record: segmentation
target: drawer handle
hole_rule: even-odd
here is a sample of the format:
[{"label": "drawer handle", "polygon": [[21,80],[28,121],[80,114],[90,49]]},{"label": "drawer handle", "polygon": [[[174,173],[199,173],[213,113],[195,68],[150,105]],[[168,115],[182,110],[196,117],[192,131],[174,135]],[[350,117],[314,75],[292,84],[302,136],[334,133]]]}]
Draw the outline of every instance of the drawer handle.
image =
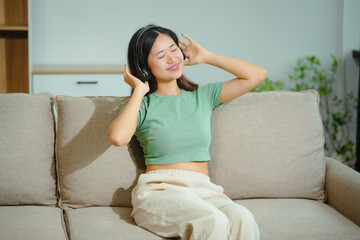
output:
[{"label": "drawer handle", "polygon": [[96,84],[99,82],[97,81],[77,81],[77,84]]}]

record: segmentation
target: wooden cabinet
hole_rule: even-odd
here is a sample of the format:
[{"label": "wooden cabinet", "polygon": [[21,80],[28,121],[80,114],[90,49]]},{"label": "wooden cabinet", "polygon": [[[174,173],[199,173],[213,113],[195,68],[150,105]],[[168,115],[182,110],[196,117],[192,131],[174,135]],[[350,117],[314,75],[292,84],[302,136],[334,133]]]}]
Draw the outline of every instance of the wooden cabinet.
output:
[{"label": "wooden cabinet", "polygon": [[72,66],[34,66],[32,78],[32,85],[33,93],[36,94],[42,92],[51,92],[54,96],[58,95],[79,96],[130,96],[131,90],[130,86],[125,83],[123,79],[123,72],[124,66],[78,66],[74,65]]},{"label": "wooden cabinet", "polygon": [[29,91],[28,42],[28,0],[0,0],[0,93],[4,93],[19,92],[28,93]]}]

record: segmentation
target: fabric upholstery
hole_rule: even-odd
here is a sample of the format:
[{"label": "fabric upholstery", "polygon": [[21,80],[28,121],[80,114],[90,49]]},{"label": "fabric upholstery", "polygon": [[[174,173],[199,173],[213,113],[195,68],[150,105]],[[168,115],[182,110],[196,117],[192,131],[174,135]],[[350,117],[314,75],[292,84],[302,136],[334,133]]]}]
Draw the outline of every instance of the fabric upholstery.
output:
[{"label": "fabric upholstery", "polygon": [[265,92],[250,92],[214,110],[212,117],[212,142],[210,148],[212,159],[210,166],[210,176],[215,183],[224,187],[226,193],[233,199],[258,198],[306,198],[324,201],[326,197],[324,190],[325,174],[324,151],[324,137],[322,121],[319,111],[319,95],[314,89],[300,92],[281,91]]},{"label": "fabric upholstery", "polygon": [[45,206],[0,206],[0,239],[9,240],[45,240],[49,239],[54,240],[68,240],[65,228],[62,210],[60,208]]},{"label": "fabric upholstery", "polygon": [[135,138],[128,146],[115,147],[111,145],[107,135],[107,128],[110,123],[118,114],[123,105],[129,99],[117,97],[81,97],[59,96],[55,97],[58,120],[56,150],[57,165],[59,181],[60,201],[60,206],[64,208],[75,208],[89,206],[131,206],[131,191],[134,187],[138,177],[145,167],[141,148]]},{"label": "fabric upholstery", "polygon": [[[236,200],[235,202],[248,208],[253,214],[260,228],[260,235],[262,240],[298,240],[309,239],[316,240],[333,239],[358,240],[360,235],[360,228],[354,223],[349,220],[327,205],[318,201],[305,199],[250,199],[246,200]],[[66,210],[65,220],[67,221],[71,239],[100,239],[163,239],[145,230],[136,226],[131,216],[131,208],[113,207],[92,207],[88,208]]]},{"label": "fabric upholstery", "polygon": [[325,186],[328,194],[328,204],[343,214],[351,219],[360,226],[360,173],[345,165],[331,158],[326,157],[327,170],[326,175],[326,182]]},{"label": "fabric upholstery", "polygon": [[[51,94],[0,94],[0,206],[0,239],[67,239],[67,230],[72,240],[87,239],[163,239],[137,226],[130,215],[132,208],[122,206],[131,206],[130,194],[145,167],[141,148],[134,137],[128,146],[118,147],[111,146],[106,131],[109,124],[117,115],[126,102],[128,98],[112,97],[82,97],[56,96],[56,106],[58,111],[57,140],[55,145],[54,124],[52,109],[53,100]],[[322,124],[318,109],[319,96],[313,89],[302,92],[276,92],[248,93],[216,109],[212,118],[212,134],[210,176],[213,182],[224,187],[226,193],[236,202],[245,206],[252,212],[259,226],[262,240],[295,239],[333,239],[358,240],[360,235],[359,218],[359,174],[332,159],[324,157]],[[56,205],[56,179],[60,196],[59,205],[66,210],[51,206],[37,206],[25,205]],[[324,191],[325,171],[324,158],[327,164],[326,185],[329,204],[321,203],[327,198]],[[54,143],[57,157],[54,162]]]},{"label": "fabric upholstery", "polygon": [[68,227],[70,239],[83,240],[110,240],[108,239],[117,240],[115,239],[124,240],[137,240],[141,239],[152,240],[157,240],[162,238],[142,228],[138,227],[130,216],[132,208],[116,207],[91,207],[87,208],[66,210],[65,214],[65,218],[68,224]]},{"label": "fabric upholstery", "polygon": [[358,240],[360,235],[360,227],[355,224],[326,204],[314,200],[302,199],[250,199],[246,200],[236,200],[235,202],[247,207],[253,214],[256,221],[259,224],[261,240],[302,240],[306,239],[317,240]]},{"label": "fabric upholstery", "polygon": [[10,93],[6,94],[0,94],[0,198],[0,205],[12,205],[31,204],[52,205],[56,205],[56,181],[54,159],[54,149],[55,135],[54,118],[52,110],[52,95],[48,93],[33,95],[22,93]]}]

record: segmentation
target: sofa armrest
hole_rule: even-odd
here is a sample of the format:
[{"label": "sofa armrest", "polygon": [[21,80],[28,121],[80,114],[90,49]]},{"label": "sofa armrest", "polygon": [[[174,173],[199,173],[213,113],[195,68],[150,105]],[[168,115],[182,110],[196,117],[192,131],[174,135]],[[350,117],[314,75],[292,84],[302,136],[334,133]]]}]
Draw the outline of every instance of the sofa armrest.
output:
[{"label": "sofa armrest", "polygon": [[360,226],[360,173],[345,165],[331,158],[326,157],[326,178],[325,189],[327,194],[328,200],[329,205]]}]

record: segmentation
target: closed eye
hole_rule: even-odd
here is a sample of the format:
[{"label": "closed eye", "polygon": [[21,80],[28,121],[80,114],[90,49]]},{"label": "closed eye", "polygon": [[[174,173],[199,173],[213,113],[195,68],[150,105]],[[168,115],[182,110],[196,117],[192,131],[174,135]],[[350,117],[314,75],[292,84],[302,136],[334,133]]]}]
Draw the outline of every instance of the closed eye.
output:
[{"label": "closed eye", "polygon": [[[172,51],[170,52],[176,52],[178,49],[177,45],[176,47],[175,44],[172,45],[168,48],[174,48],[170,50]],[[165,55],[162,55],[162,56],[157,59],[161,59],[165,57]],[[162,52],[164,51],[160,51],[158,54]]]}]

